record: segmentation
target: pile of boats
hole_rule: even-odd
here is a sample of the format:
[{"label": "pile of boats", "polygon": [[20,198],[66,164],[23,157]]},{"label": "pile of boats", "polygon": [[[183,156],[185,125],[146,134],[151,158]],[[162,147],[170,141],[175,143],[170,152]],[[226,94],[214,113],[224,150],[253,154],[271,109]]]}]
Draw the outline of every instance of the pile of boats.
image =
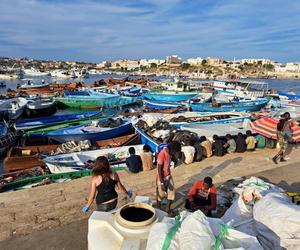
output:
[{"label": "pile of boats", "polygon": [[[259,91],[254,89],[249,98],[244,95],[237,95],[242,88],[235,85],[226,85],[230,91],[219,93],[216,89],[209,92],[201,91],[178,92],[170,91],[146,90],[143,86],[134,85],[111,88],[78,86],[65,85],[64,87],[52,85],[53,90],[62,90],[62,96],[17,97],[10,99],[1,100],[1,109],[2,121],[0,125],[0,149],[4,158],[3,169],[8,172],[0,177],[0,190],[6,191],[64,180],[90,175],[95,160],[98,156],[106,155],[115,171],[126,170],[125,158],[129,156],[128,150],[130,146],[135,147],[137,154],[141,151],[144,144],[148,144],[155,156],[161,148],[172,140],[179,140],[183,146],[187,144],[189,139],[196,139],[203,135],[210,139],[214,133],[222,137],[229,133],[234,135],[251,129],[250,123],[253,117],[278,115],[282,112],[293,110],[292,117],[300,116],[296,108],[286,105],[284,109],[266,112],[262,110],[268,107],[269,99]],[[42,83],[38,85],[26,83],[18,89],[29,92],[34,89],[33,93],[43,89],[42,93],[46,93],[46,89],[51,88],[49,84]],[[53,114],[61,106],[84,109],[80,112],[76,111]],[[120,112],[120,107],[136,104],[140,106],[131,106]],[[38,171],[32,170],[40,167],[44,173],[35,175]],[[289,100],[284,103],[300,103],[296,100]],[[28,113],[26,119],[20,119],[24,113]],[[28,177],[28,170],[34,176]],[[88,109],[98,109],[93,112]],[[42,115],[45,117],[33,117]],[[250,87],[247,91],[252,92]]]}]

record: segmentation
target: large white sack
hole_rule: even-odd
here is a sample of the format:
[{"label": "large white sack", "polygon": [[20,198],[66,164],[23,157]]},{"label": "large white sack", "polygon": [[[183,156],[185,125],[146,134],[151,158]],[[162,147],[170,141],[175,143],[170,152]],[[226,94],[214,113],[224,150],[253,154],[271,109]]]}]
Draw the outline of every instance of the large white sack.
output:
[{"label": "large white sack", "polygon": [[[227,229],[228,234],[226,234],[223,238],[222,236],[221,242],[224,250],[225,249],[236,249],[255,250],[263,250],[262,246],[261,246],[256,237],[249,235],[234,229],[228,228]],[[217,238],[221,231],[221,226],[224,222],[220,219],[214,218],[208,218],[209,223],[212,230],[216,238]]]},{"label": "large white sack", "polygon": [[230,225],[234,227],[238,230],[245,233],[254,236],[258,235],[257,234],[256,229],[254,224],[253,213],[253,207],[245,204],[242,198],[242,196],[239,196],[239,198],[235,200],[228,210],[225,213],[222,218],[221,218],[224,223]]},{"label": "large white sack", "polygon": [[[171,218],[165,217],[162,222],[158,223],[155,224],[151,229],[147,242],[147,246],[146,250],[161,250],[167,234],[172,227],[174,226],[175,222],[175,220]],[[178,231],[171,241],[171,243],[168,250],[179,250],[178,233]]]},{"label": "large white sack", "polygon": [[185,158],[184,162],[185,164],[189,164],[193,163],[195,154],[196,152],[195,148],[192,146],[182,146],[182,149],[181,150],[184,154]]},{"label": "large white sack", "polygon": [[247,179],[238,185],[234,190],[236,193],[241,194],[245,189],[249,188],[253,188],[262,196],[266,195],[267,193],[274,192],[283,192],[284,190],[279,187],[278,187],[273,184],[266,182],[259,178],[255,177],[249,177],[251,178]]},{"label": "large white sack", "polygon": [[148,113],[144,114],[143,113],[142,120],[143,120],[149,125],[147,126],[151,126],[150,127],[154,125],[157,121],[161,120],[162,116],[161,114],[155,113],[151,113],[147,114]]},{"label": "large white sack", "polygon": [[266,249],[279,249],[283,247],[287,249],[300,249],[300,207],[292,203],[290,198],[286,194],[280,193],[268,193],[265,197],[255,204],[253,212],[256,227],[259,234],[258,238]]},{"label": "large white sack", "polygon": [[215,238],[208,221],[206,216],[199,210],[189,216],[183,221],[180,229],[179,238],[180,250],[210,250],[214,248]]}]

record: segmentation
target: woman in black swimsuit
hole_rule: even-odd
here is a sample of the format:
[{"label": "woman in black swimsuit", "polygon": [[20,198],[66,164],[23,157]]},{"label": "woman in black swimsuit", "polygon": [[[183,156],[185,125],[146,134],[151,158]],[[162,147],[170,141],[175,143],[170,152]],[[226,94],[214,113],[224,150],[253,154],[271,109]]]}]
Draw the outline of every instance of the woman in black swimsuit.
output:
[{"label": "woman in black swimsuit", "polygon": [[87,204],[83,207],[82,211],[86,213],[93,202],[96,195],[96,199],[97,211],[103,211],[107,212],[116,208],[118,199],[118,195],[115,189],[116,186],[122,190],[130,199],[133,193],[127,191],[120,181],[118,174],[116,172],[112,172],[108,160],[105,156],[101,156],[96,159],[94,168],[92,171],[93,177],[92,175],[91,189],[88,200]]}]

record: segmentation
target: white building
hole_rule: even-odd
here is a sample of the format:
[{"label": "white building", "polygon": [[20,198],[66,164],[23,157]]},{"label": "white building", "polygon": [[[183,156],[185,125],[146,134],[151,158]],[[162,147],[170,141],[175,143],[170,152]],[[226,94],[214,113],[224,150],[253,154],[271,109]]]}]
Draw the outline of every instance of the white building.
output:
[{"label": "white building", "polygon": [[290,62],[288,63],[286,63],[286,71],[289,72],[300,72],[300,64],[295,62],[296,63]]},{"label": "white building", "polygon": [[172,56],[167,56],[166,59],[166,63],[169,64],[180,64],[182,63],[182,59],[177,55],[170,55]]},{"label": "white building", "polygon": [[194,66],[201,65],[201,64],[203,60],[203,58],[199,57],[195,58],[191,58],[187,59],[187,63]]},{"label": "white building", "polygon": [[140,66],[150,67],[153,63],[157,65],[158,66],[166,62],[164,61],[166,60],[154,59],[141,59],[140,62]]},{"label": "white building", "polygon": [[274,62],[269,59],[261,58],[259,59],[250,58],[246,59],[242,59],[240,60],[241,62],[241,64],[248,63],[248,64],[252,64],[260,62],[263,64],[261,65],[266,64],[274,64],[272,63]]}]

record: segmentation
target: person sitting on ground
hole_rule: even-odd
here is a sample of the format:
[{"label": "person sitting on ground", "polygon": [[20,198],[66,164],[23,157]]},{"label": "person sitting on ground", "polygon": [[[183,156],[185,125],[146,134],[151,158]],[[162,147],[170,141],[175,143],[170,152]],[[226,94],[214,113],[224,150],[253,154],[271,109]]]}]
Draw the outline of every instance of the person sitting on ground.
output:
[{"label": "person sitting on ground", "polygon": [[239,153],[244,153],[246,151],[247,147],[245,139],[243,134],[242,133],[238,133],[236,143],[236,152]]},{"label": "person sitting on ground", "polygon": [[131,173],[137,173],[141,171],[142,171],[142,161],[140,156],[135,154],[135,149],[134,147],[130,147],[129,149],[129,153],[130,155],[126,160],[126,164],[128,168]]},{"label": "person sitting on ground", "polygon": [[172,141],[159,152],[157,159],[157,171],[158,171],[156,179],[156,200],[157,208],[161,210],[161,201],[166,197],[168,201],[166,211],[168,214],[173,215],[171,211],[171,205],[175,198],[175,191],[174,182],[172,177],[170,168],[171,160],[172,158],[177,159],[181,153],[181,144],[177,141]]},{"label": "person sitting on ground", "polygon": [[145,144],[143,147],[143,150],[140,155],[141,158],[143,171],[148,171],[152,169],[153,169],[153,155],[149,146],[150,145]]},{"label": "person sitting on ground", "polygon": [[194,148],[195,142],[196,141],[192,139],[188,141],[187,146],[182,146],[182,150],[181,151],[183,152],[184,156],[184,162],[185,164],[189,164],[193,163],[195,157],[196,151],[195,146]]},{"label": "person sitting on ground", "polygon": [[219,139],[218,135],[213,135],[213,137],[214,143],[213,141],[212,146],[213,154],[216,156],[224,156],[224,149],[222,141]]},{"label": "person sitting on ground", "polygon": [[203,156],[207,158],[211,157],[212,155],[212,145],[210,141],[204,136],[201,136],[200,138],[202,149],[203,147]]},{"label": "person sitting on ground", "polygon": [[199,140],[197,140],[194,144],[195,152],[194,161],[198,162],[203,160],[203,149],[201,145],[201,141]]},{"label": "person sitting on ground", "polygon": [[236,150],[236,143],[235,141],[230,134],[227,134],[226,137],[227,142],[225,143],[224,147],[227,151],[227,153],[231,154],[235,152]]},{"label": "person sitting on ground", "polygon": [[255,138],[252,136],[252,132],[249,130],[247,130],[246,133],[247,138],[246,139],[247,151],[253,151],[255,150],[256,142],[257,142]]},{"label": "person sitting on ground", "polygon": [[82,212],[87,213],[96,195],[96,211],[103,211],[107,212],[116,208],[118,200],[118,194],[115,189],[116,186],[126,194],[129,199],[132,195],[131,191],[127,191],[125,187],[123,186],[117,173],[112,171],[108,160],[105,156],[101,156],[96,159],[92,173],[91,188],[87,204],[82,208]]},{"label": "person sitting on ground", "polygon": [[205,177],[204,180],[200,180],[195,182],[190,190],[188,194],[188,199],[186,199],[185,208],[193,212],[199,209],[203,212],[208,216],[211,216],[211,211],[216,209],[217,205],[217,193],[216,188],[214,185],[211,177]]}]

